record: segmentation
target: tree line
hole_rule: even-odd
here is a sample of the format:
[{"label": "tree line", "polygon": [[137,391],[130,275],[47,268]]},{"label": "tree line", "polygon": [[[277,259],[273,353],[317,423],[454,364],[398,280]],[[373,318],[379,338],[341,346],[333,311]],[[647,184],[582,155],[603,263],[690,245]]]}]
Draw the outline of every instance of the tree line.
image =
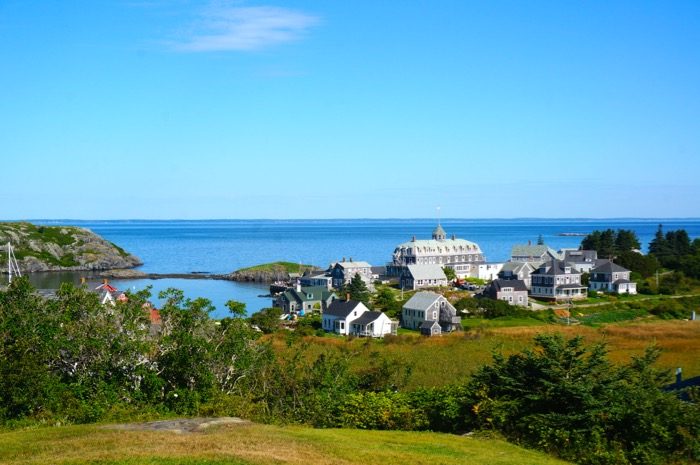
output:
[{"label": "tree line", "polygon": [[510,355],[495,354],[491,364],[483,366],[471,378],[442,387],[404,388],[412,366],[387,359],[371,349],[355,353],[343,345],[336,349],[312,350],[296,332],[287,332],[288,351],[275,350],[271,339],[255,329],[242,304],[229,301],[230,317],[219,321],[209,318],[212,307],[207,299],[187,299],[181,291],[171,289],[161,294],[160,321],[152,324],[148,310],[149,291],[128,294],[128,300],[112,306],[101,305],[96,294],[84,288],[63,284],[54,300],[38,297],[26,279],[17,279],[0,296],[0,422],[9,426],[32,422],[60,423],[120,420],[168,415],[236,415],[262,422],[373,429],[428,430],[455,433],[494,431],[516,443],[536,448],[582,464],[661,464],[700,460],[700,410],[692,392],[690,403],[662,390],[670,375],[653,367],[659,351],[653,348],[624,365],[611,365],[604,345],[586,346],[581,338],[566,339],[557,335],[538,335],[532,349]]},{"label": "tree line", "polygon": [[[619,229],[596,230],[585,237],[580,244],[581,249],[597,251],[599,258],[608,258],[636,274],[636,281],[640,283],[639,292],[671,294],[687,291],[695,284],[688,279],[700,279],[700,237],[692,240],[684,229],[668,231],[664,233],[663,226],[659,225],[656,234],[648,245],[648,254],[643,254],[639,251],[641,244],[635,232],[631,230]],[[658,274],[662,276],[658,279],[648,279]]]}]

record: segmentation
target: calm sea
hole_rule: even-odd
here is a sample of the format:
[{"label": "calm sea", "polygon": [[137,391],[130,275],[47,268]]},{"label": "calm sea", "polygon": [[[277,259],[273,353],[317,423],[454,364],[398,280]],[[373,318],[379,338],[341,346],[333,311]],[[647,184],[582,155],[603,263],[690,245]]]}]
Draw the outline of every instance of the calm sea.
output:
[{"label": "calm sea", "polygon": [[[144,262],[141,271],[159,273],[183,273],[196,272],[227,273],[243,267],[280,260],[312,264],[323,267],[342,258],[367,261],[374,265],[382,265],[389,261],[396,245],[409,240],[415,235],[418,239],[430,237],[436,220],[415,219],[411,220],[217,220],[195,221],[57,221],[37,220],[33,222],[48,225],[69,224],[88,228],[141,258]],[[536,241],[540,234],[551,248],[578,247],[582,237],[560,236],[561,233],[588,233],[596,229],[621,228],[635,230],[645,249],[661,222],[666,230],[684,228],[693,237],[700,237],[700,219],[580,219],[545,219],[481,220],[445,219],[441,223],[448,234],[473,241],[480,245],[488,261],[503,261],[508,259],[512,245]],[[169,287],[183,289],[188,297],[206,297],[216,305],[215,317],[227,316],[224,302],[230,299],[246,302],[249,314],[271,304],[270,298],[257,297],[268,293],[267,286],[208,280],[163,279],[118,281],[112,283],[121,289],[140,288],[150,285],[155,293]],[[36,284],[45,288],[61,279],[74,280],[74,275],[54,275],[48,283],[44,277]]]}]

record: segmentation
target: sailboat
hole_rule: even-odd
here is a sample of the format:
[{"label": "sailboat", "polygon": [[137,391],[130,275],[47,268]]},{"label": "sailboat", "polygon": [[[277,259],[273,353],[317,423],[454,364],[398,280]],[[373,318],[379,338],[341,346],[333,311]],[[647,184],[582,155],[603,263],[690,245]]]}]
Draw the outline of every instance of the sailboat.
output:
[{"label": "sailboat", "polygon": [[17,261],[15,256],[11,242],[8,242],[7,245],[8,263],[8,267],[9,283],[11,283],[14,276],[22,277],[22,275]]}]

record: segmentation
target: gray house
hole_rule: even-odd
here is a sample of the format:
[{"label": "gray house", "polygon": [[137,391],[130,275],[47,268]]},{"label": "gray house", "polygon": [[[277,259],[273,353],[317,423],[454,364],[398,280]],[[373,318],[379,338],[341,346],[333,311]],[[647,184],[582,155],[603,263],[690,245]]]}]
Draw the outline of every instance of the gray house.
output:
[{"label": "gray house", "polygon": [[596,291],[635,294],[637,293],[635,282],[630,281],[630,270],[627,269],[608,260],[607,259],[591,270],[589,284],[589,289]]},{"label": "gray house", "polygon": [[461,319],[457,314],[456,310],[444,296],[431,292],[422,291],[417,293],[403,306],[402,313],[402,327],[412,329],[420,329],[423,324],[427,321],[437,322],[441,329],[441,332],[450,332],[461,328]]},{"label": "gray house", "polygon": [[506,262],[503,266],[501,270],[498,274],[499,279],[508,280],[519,280],[523,281],[527,289],[529,289],[531,285],[531,273],[535,271],[538,268],[530,262]]},{"label": "gray house", "polygon": [[434,336],[441,335],[442,333],[441,327],[437,321],[431,320],[427,320],[420,324],[419,328],[422,335],[429,336]]},{"label": "gray house", "polygon": [[593,250],[562,249],[564,250],[560,250],[560,254],[565,262],[572,264],[577,270],[583,273],[589,273],[596,265],[598,261],[597,251]]},{"label": "gray house", "polygon": [[321,312],[325,311],[332,302],[337,299],[336,294],[328,290],[325,286],[307,287],[302,287],[298,285],[294,288],[290,288],[278,295],[273,302],[273,307],[281,308],[284,313],[292,314],[295,313],[309,313],[314,311]]},{"label": "gray house", "polygon": [[530,296],[550,300],[574,300],[585,299],[587,296],[587,288],[581,284],[581,277],[582,273],[575,269],[571,264],[558,260],[551,260],[553,261],[542,264],[536,271],[531,274],[531,281]]},{"label": "gray house", "polygon": [[373,276],[371,264],[363,261],[353,262],[352,258],[348,261],[343,260],[343,261],[332,264],[329,271],[332,279],[332,286],[337,289],[339,289],[350,282],[355,275],[359,274],[362,279],[365,283],[370,291],[374,291],[373,282]]},{"label": "gray house", "polygon": [[486,287],[482,293],[483,296],[496,300],[502,300],[507,302],[512,305],[523,306],[528,306],[528,290],[525,284],[522,280],[510,280],[498,279],[493,281]]},{"label": "gray house", "polygon": [[423,264],[419,265],[406,265],[400,278],[400,284],[402,289],[407,289],[414,290],[427,287],[447,286],[448,282],[447,278],[441,266],[434,264]]}]

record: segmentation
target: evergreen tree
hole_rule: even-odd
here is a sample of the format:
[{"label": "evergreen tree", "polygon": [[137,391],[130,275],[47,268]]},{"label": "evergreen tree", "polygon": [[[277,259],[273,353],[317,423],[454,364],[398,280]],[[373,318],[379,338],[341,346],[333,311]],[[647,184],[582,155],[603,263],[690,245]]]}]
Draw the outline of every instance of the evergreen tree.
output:
[{"label": "evergreen tree", "polygon": [[601,258],[612,258],[615,254],[615,232],[611,229],[607,229],[601,233],[599,246],[598,253]]},{"label": "evergreen tree", "polygon": [[642,248],[637,236],[635,232],[631,230],[619,229],[616,234],[615,243],[616,255]]},{"label": "evergreen tree", "polygon": [[350,299],[361,302],[368,306],[370,298],[370,293],[365,283],[359,273],[356,273],[349,283],[344,288],[345,293],[350,295]]}]

